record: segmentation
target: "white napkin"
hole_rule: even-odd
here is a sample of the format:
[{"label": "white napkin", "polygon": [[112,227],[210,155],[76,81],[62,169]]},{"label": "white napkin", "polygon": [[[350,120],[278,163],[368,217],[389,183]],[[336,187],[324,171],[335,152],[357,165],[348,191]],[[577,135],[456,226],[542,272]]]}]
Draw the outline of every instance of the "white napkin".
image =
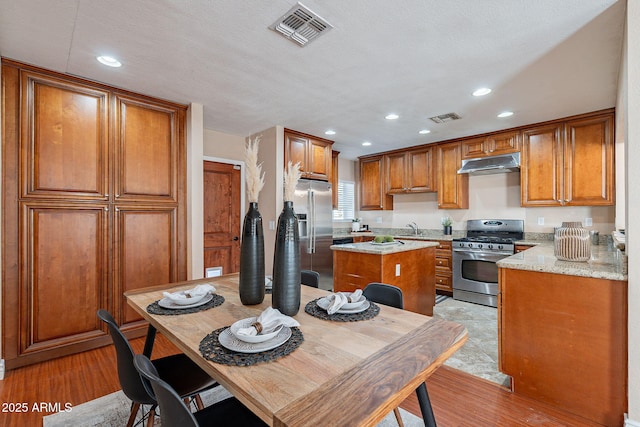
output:
[{"label": "white napkin", "polygon": [[362,295],[362,289],[358,289],[352,293],[346,293],[342,292],[334,293],[325,298],[329,301],[329,305],[327,309],[327,313],[331,315],[338,311],[341,307],[348,303],[352,302],[356,302],[360,299]]},{"label": "white napkin", "polygon": [[260,324],[261,328],[260,333],[254,325],[244,328],[240,328],[237,332],[238,335],[254,336],[260,334],[267,334],[273,332],[282,325],[290,327],[295,327],[300,326],[299,322],[292,318],[283,314],[278,309],[274,309],[271,307],[267,307],[258,317],[255,322]]},{"label": "white napkin", "polygon": [[163,292],[163,296],[173,301],[183,302],[188,299],[197,302],[211,292],[212,295],[215,291],[215,288],[209,284],[200,284],[189,290],[171,293],[167,292]]}]

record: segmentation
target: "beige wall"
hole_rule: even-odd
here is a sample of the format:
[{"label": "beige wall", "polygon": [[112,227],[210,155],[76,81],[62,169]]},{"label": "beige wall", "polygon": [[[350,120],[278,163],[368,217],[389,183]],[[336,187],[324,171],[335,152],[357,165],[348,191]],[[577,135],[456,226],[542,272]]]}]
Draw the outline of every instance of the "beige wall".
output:
[{"label": "beige wall", "polygon": [[623,52],[624,80],[620,86],[619,98],[624,98],[622,104],[626,106],[624,113],[624,125],[627,170],[626,183],[626,219],[627,253],[629,261],[628,278],[629,282],[628,293],[628,356],[629,407],[628,411],[629,417],[632,421],[629,425],[640,426],[640,330],[638,326],[640,322],[640,268],[632,261],[637,261],[640,253],[640,198],[640,169],[635,162],[640,160],[640,2],[636,0],[627,1],[627,20]]},{"label": "beige wall", "polygon": [[205,129],[204,132],[204,143],[203,152],[204,156],[212,157],[231,160],[240,161],[244,161],[244,151],[245,137],[227,134],[211,130]]},{"label": "beige wall", "polygon": [[[552,233],[555,226],[560,226],[563,221],[580,221],[584,223],[586,218],[592,218],[593,226],[588,228],[600,231],[601,234],[610,233],[614,229],[615,207],[598,207],[524,208],[520,206],[520,181],[518,172],[501,174],[473,176],[469,176],[469,209],[455,210],[442,210],[437,208],[437,193],[398,195],[394,196],[394,211],[359,212],[364,223],[376,227],[385,227],[400,228],[411,222],[416,222],[419,228],[432,229],[440,229],[442,216],[452,217],[454,230],[465,229],[467,220],[487,218],[524,219],[525,232]],[[538,218],[544,218],[544,225],[538,225]]]}]

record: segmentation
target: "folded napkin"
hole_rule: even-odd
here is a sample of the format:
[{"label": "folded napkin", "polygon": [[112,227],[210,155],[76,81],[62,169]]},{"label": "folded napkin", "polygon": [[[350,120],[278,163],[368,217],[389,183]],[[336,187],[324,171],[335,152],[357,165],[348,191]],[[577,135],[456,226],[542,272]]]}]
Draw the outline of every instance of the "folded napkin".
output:
[{"label": "folded napkin", "polygon": [[352,293],[346,293],[342,292],[334,293],[325,298],[329,301],[329,305],[327,309],[327,313],[331,315],[335,313],[347,303],[356,302],[360,299],[362,295],[362,289],[358,289]]},{"label": "folded napkin", "polygon": [[237,334],[240,335],[254,336],[260,334],[267,334],[273,332],[282,325],[290,327],[295,327],[300,326],[299,322],[292,318],[283,314],[278,309],[274,309],[271,307],[267,307],[258,317],[252,326],[238,329]]},{"label": "folded napkin", "polygon": [[208,284],[200,284],[189,290],[171,293],[167,292],[163,292],[163,296],[170,300],[180,302],[184,302],[188,300],[198,301],[210,293],[214,293],[215,289],[212,285]]}]

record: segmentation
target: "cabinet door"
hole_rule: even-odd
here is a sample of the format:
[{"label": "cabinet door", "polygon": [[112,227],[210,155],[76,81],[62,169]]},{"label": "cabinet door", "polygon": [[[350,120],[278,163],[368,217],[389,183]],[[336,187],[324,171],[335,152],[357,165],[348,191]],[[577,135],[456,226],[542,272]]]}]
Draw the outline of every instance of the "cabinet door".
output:
[{"label": "cabinet door", "polygon": [[563,198],[563,177],[562,124],[552,124],[522,131],[523,141],[521,163],[521,206],[561,206]]},{"label": "cabinet door", "polygon": [[407,188],[409,192],[430,192],[435,191],[432,149],[430,147],[423,149],[406,152],[407,180]]},{"label": "cabinet door", "polygon": [[462,152],[462,159],[475,158],[482,157],[486,155],[485,151],[486,149],[484,136],[477,138],[473,138],[465,140],[461,142]]},{"label": "cabinet door", "polygon": [[21,109],[22,131],[20,143],[21,147],[21,188],[23,197],[70,198],[96,199],[106,200],[108,191],[108,128],[107,109],[109,96],[108,92],[28,71],[21,71],[21,80],[25,103]]},{"label": "cabinet door", "polygon": [[332,151],[332,166],[331,173],[332,193],[332,207],[337,210],[338,207],[338,193],[339,171],[339,151]]},{"label": "cabinet door", "polygon": [[384,161],[383,155],[364,159],[360,159],[360,210],[374,210],[393,209],[393,201],[392,196],[385,194],[383,181]]},{"label": "cabinet door", "polygon": [[457,172],[461,165],[461,142],[438,145],[438,208],[443,209],[464,209],[468,208],[468,174],[458,174]]},{"label": "cabinet door", "polygon": [[514,131],[515,132],[507,132],[491,135],[486,138],[487,155],[498,155],[518,152],[520,149],[519,137],[518,132]]},{"label": "cabinet door", "polygon": [[332,159],[331,154],[331,144],[326,142],[313,139],[309,139],[307,150],[308,150],[308,157],[305,170],[304,170],[306,177],[314,179],[329,180],[331,173],[331,163]]},{"label": "cabinet door", "polygon": [[385,168],[386,193],[393,194],[402,193],[406,192],[407,188],[406,180],[407,168],[405,160],[405,152],[395,153],[384,156]]},{"label": "cabinet door", "polygon": [[564,172],[565,186],[564,201],[566,205],[612,205],[614,200],[614,159],[613,114],[609,114],[602,116],[567,122],[565,126],[565,165]]},{"label": "cabinet door", "polygon": [[140,200],[174,202],[178,202],[178,180],[180,156],[179,151],[180,134],[183,130],[183,110],[165,105],[121,95],[116,95],[116,121],[115,128],[116,142],[115,165],[115,201]]},{"label": "cabinet door", "polygon": [[106,204],[58,203],[35,201],[21,203],[21,228],[24,240],[24,249],[21,257],[21,289],[18,306],[20,312],[18,356],[51,358],[58,347],[79,345],[91,339],[105,335],[95,312],[102,307],[110,310],[108,278],[108,215]]},{"label": "cabinet door", "polygon": [[285,132],[285,156],[284,160],[286,169],[288,162],[294,163],[300,163],[300,168],[302,172],[307,170],[306,160],[307,158],[307,153],[308,139],[292,134]]}]

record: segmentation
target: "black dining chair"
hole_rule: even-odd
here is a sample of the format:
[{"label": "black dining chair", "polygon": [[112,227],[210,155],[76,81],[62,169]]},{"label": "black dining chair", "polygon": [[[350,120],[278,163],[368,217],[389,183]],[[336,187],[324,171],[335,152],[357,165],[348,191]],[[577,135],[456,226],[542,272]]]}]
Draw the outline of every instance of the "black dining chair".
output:
[{"label": "black dining chair", "polygon": [[145,355],[136,355],[133,362],[134,366],[143,378],[149,382],[158,404],[162,426],[180,427],[217,426],[241,427],[266,426],[264,422],[247,408],[238,400],[233,397],[217,402],[199,411],[192,413],[175,390],[166,382],[161,379],[153,363]]},{"label": "black dining chair", "polygon": [[319,287],[319,283],[320,275],[318,272],[311,270],[301,270],[301,283],[304,285],[312,287],[317,288]]},{"label": "black dining chair", "polygon": [[[395,308],[404,309],[404,303],[402,290],[395,286],[388,284],[374,282],[368,284],[363,291],[363,295],[370,301],[381,304],[390,306]],[[436,427],[435,419],[426,387],[426,383],[423,382],[416,390],[416,391],[424,422],[426,427]],[[394,408],[394,413],[399,426],[404,427],[404,425],[400,414],[398,408]]]},{"label": "black dining chair", "polygon": [[[141,423],[147,418],[147,425],[152,427],[157,403],[155,398],[143,381],[133,363],[135,354],[129,342],[120,329],[111,314],[103,308],[97,311],[97,317],[106,324],[113,341],[116,353],[118,378],[123,392],[132,402],[130,415],[126,427],[132,427],[141,406],[143,406]],[[202,409],[203,405],[199,395],[202,391],[219,385],[211,377],[183,353],[156,359],[152,362],[160,377],[170,384],[182,398],[188,399],[194,397],[197,408]],[[145,413],[143,405],[151,405],[150,410]]]}]

